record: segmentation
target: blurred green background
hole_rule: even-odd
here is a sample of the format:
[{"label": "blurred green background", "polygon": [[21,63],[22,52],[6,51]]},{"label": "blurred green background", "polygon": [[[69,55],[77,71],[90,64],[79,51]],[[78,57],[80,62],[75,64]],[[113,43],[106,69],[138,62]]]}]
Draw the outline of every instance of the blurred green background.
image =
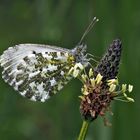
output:
[{"label": "blurred green background", "polygon": [[[112,41],[113,39],[120,38],[123,44],[123,50],[122,59],[120,67],[119,77],[121,82],[130,83],[134,85],[134,90],[132,96],[135,100],[135,103],[125,103],[117,101],[112,103],[112,108],[114,115],[108,118],[112,124],[112,127],[105,127],[101,118],[99,117],[96,121],[92,123],[88,132],[87,140],[136,140],[140,139],[140,96],[138,89],[140,74],[140,15],[140,1],[136,0],[105,0],[107,1],[99,0],[0,0],[0,54],[10,46],[22,43],[37,43],[55,45],[61,46],[65,48],[73,48],[79,41],[85,29],[93,17],[97,16],[100,20],[95,26],[93,30],[86,37],[84,41],[88,46],[88,51],[97,56],[101,56]],[[80,91],[81,83],[76,79],[71,81],[64,89],[51,99],[44,103],[32,102],[22,97],[9,86],[0,77],[0,140],[59,140],[73,140],[77,138],[82,122],[79,110],[79,106],[80,102],[78,98]]]}]

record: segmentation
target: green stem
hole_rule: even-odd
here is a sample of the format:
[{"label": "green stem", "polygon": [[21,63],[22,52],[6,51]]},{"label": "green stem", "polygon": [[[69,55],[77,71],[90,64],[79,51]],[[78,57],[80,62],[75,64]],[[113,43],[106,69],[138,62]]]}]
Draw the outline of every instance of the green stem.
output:
[{"label": "green stem", "polygon": [[87,121],[83,121],[83,122],[80,132],[79,136],[77,140],[85,140],[85,139],[87,132],[89,124],[89,122]]}]

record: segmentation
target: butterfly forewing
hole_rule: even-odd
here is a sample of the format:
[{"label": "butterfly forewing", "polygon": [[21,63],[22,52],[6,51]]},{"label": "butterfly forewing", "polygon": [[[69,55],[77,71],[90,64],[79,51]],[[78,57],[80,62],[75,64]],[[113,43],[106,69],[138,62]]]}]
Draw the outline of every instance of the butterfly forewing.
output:
[{"label": "butterfly forewing", "polygon": [[3,53],[4,54],[0,56],[0,61],[1,65],[4,69],[2,73],[2,76],[5,81],[9,84],[14,87],[15,90],[19,91],[20,94],[34,101],[40,101],[44,102],[47,99],[52,95],[56,93],[61,89],[62,89],[65,84],[73,77],[68,74],[68,73],[71,67],[73,66],[74,62],[74,58],[70,50],[57,47],[50,46],[48,45],[26,44],[22,44],[14,47],[11,47]]}]

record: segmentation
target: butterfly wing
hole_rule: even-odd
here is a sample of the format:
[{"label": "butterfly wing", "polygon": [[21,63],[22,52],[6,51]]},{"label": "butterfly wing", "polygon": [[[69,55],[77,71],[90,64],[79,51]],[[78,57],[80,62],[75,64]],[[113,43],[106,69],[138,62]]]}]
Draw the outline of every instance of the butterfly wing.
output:
[{"label": "butterfly wing", "polygon": [[70,50],[57,47],[50,46],[48,45],[26,44],[21,44],[14,47],[11,47],[3,53],[0,57],[0,63],[3,68],[2,77],[9,85],[13,86],[15,90],[19,91],[20,94],[34,101],[39,101],[43,102],[63,88],[64,85],[68,83],[68,82],[73,77],[68,74],[69,69],[72,67],[74,58],[70,52]]}]

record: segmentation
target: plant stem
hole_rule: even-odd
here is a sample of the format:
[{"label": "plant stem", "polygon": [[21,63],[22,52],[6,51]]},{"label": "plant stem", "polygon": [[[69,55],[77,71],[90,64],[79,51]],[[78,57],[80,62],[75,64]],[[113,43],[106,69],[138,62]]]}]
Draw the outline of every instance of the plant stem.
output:
[{"label": "plant stem", "polygon": [[87,132],[89,124],[89,122],[84,120],[83,121],[83,122],[80,132],[79,136],[77,140],[85,140],[85,139]]}]

